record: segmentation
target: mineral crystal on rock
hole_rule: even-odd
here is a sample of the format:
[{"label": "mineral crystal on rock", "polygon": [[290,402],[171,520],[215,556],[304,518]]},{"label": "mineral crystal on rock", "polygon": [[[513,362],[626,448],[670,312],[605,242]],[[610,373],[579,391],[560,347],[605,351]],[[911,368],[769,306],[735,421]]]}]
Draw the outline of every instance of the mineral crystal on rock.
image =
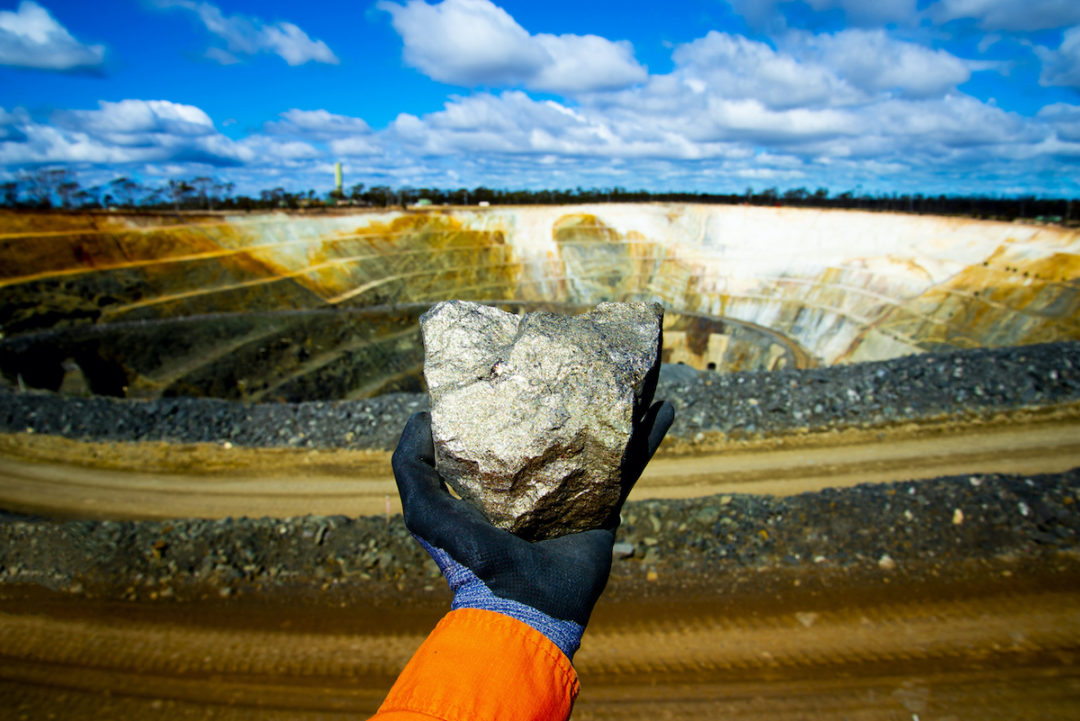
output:
[{"label": "mineral crystal on rock", "polygon": [[660,364],[663,308],[655,303],[604,303],[578,317],[536,311],[521,317],[492,307],[465,301],[445,301],[434,306],[420,318],[425,350],[424,372],[432,402],[432,427],[437,469],[461,497],[476,505],[493,524],[533,541],[597,527],[605,522],[621,499],[621,465],[634,425],[651,403]]}]

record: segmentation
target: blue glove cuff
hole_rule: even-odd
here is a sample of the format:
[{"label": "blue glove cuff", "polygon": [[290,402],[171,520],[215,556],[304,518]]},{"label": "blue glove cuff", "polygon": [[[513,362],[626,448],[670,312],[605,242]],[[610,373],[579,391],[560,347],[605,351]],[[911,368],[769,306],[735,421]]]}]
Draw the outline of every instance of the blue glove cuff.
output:
[{"label": "blue glove cuff", "polygon": [[485,583],[465,566],[455,561],[448,553],[427,543],[419,538],[415,538],[436,562],[446,579],[454,595],[451,606],[453,610],[469,608],[493,611],[517,619],[543,634],[550,640],[571,660],[579,647],[584,627],[572,621],[556,619],[532,607],[519,602],[495,596]]}]

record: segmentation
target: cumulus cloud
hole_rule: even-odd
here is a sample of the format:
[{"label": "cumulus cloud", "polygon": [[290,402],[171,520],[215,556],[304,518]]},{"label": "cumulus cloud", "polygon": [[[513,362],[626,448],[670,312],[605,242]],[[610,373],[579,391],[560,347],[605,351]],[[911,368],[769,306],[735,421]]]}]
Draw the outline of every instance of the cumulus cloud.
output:
[{"label": "cumulus cloud", "polygon": [[320,153],[311,145],[298,140],[284,141],[256,135],[237,142],[217,131],[208,115],[197,107],[164,100],[142,100],[130,99],[117,102],[100,102],[98,109],[57,111],[48,123],[35,121],[22,109],[0,113],[0,164],[72,163],[119,164],[180,162],[217,166],[259,165],[315,157]]},{"label": "cumulus cloud", "polygon": [[991,146],[1019,145],[1037,142],[1047,136],[1044,130],[1019,115],[980,101],[969,96],[957,94],[934,100],[890,100],[874,107],[868,117],[881,135],[895,141],[903,153],[923,154],[928,150],[933,153]]},{"label": "cumulus cloud", "polygon": [[636,62],[632,45],[626,41],[612,41],[593,35],[563,35],[537,34],[534,39],[547,53],[547,60],[527,83],[529,87],[544,91],[571,93],[608,90],[626,87],[644,81],[647,76],[646,70]]},{"label": "cumulus cloud", "polygon": [[295,109],[280,113],[280,119],[264,124],[264,131],[270,135],[286,135],[325,143],[334,157],[371,155],[380,152],[380,147],[373,135],[372,129],[362,118],[335,114],[322,109],[310,111]]},{"label": "cumulus cloud", "polygon": [[113,137],[120,144],[133,145],[142,143],[141,138],[154,135],[195,137],[215,133],[214,125],[205,112],[198,108],[165,100],[125,100],[117,102],[100,101],[98,109],[61,111],[54,116],[54,123],[62,128],[94,135]]},{"label": "cumulus cloud", "polygon": [[351,136],[333,139],[329,143],[329,148],[331,153],[334,157],[349,156],[362,156],[375,155],[382,152],[383,148],[369,136]]},{"label": "cumulus cloud", "polygon": [[[491,22],[481,33],[495,42],[471,54],[450,58],[456,46],[448,40],[423,45],[432,64],[444,53],[454,76],[485,82],[502,71],[495,57],[531,47],[544,51],[540,63],[532,65],[527,51],[502,82],[573,92],[572,101],[540,99],[519,88],[451,97],[435,113],[399,115],[385,130],[374,130],[363,119],[319,109],[286,109],[248,137],[237,141],[222,134],[201,108],[162,100],[101,101],[97,108],[59,111],[44,123],[21,109],[0,110],[0,163],[16,166],[39,163],[79,163],[99,166],[143,164],[141,168],[230,167],[230,177],[249,177],[263,185],[310,182],[305,177],[329,178],[330,161],[340,159],[367,182],[417,185],[606,185],[715,188],[746,182],[837,187],[850,180],[872,187],[923,192],[993,192],[1007,186],[979,184],[989,177],[1061,177],[1059,165],[1080,155],[1080,106],[1060,104],[1046,108],[1035,118],[1025,117],[970,96],[957,89],[980,66],[940,50],[897,39],[882,29],[851,29],[821,36],[789,30],[770,43],[717,31],[672,49],[673,70],[599,92],[584,66],[572,65],[588,55],[600,56],[619,45],[588,36],[532,36],[487,0],[448,0],[438,7],[416,0],[421,12],[473,9]],[[1046,65],[1049,80],[1067,80],[1068,55],[1079,41],[1071,31]],[[573,86],[566,77],[582,75],[587,80]],[[499,33],[518,43],[498,43]]]},{"label": "cumulus cloud", "polygon": [[805,61],[816,61],[858,89],[870,93],[894,90],[911,97],[941,96],[971,78],[971,64],[943,50],[936,50],[912,43],[894,39],[880,29],[870,30],[851,29],[831,34],[814,35],[804,34],[793,35],[787,44]]},{"label": "cumulus cloud", "polygon": [[0,106],[0,142],[8,141],[15,142],[25,142],[27,138],[25,134],[19,127],[26,124],[31,121],[28,114],[23,108],[17,108],[12,111],[8,111]]},{"label": "cumulus cloud", "polygon": [[546,163],[558,158],[618,159],[623,158],[702,158],[704,143],[692,143],[675,133],[651,125],[652,117],[625,117],[593,111],[581,112],[554,101],[537,101],[520,91],[507,91],[497,95],[483,93],[451,100],[442,110],[420,117],[404,114],[396,119],[389,130],[396,144],[424,155],[470,157],[489,155],[510,159],[528,157],[533,162]]},{"label": "cumulus cloud", "polygon": [[[672,55],[677,67],[672,77],[681,85],[695,92],[731,99],[750,99],[772,109],[836,106],[845,107],[867,102],[880,95],[892,95],[919,98],[942,96],[970,78],[970,63],[948,53],[891,38],[884,31],[851,29],[832,34],[816,35],[792,32],[783,35],[780,51],[765,43],[740,36],[712,31],[705,37],[677,47]],[[654,92],[660,84],[653,77],[648,85]]]},{"label": "cumulus cloud", "polygon": [[457,85],[521,85],[538,90],[569,93],[622,88],[645,80],[648,72],[634,60],[633,47],[627,42],[615,42],[593,35],[531,35],[504,10],[488,0],[446,0],[434,6],[422,0],[408,0],[404,5],[382,0],[376,6],[390,14],[392,25],[404,41],[404,62],[436,80]]},{"label": "cumulus cloud", "polygon": [[280,114],[280,120],[269,122],[264,127],[265,131],[272,134],[291,135],[299,135],[324,140],[354,135],[365,135],[371,132],[370,126],[361,118],[334,114],[322,109],[310,111],[292,109]]},{"label": "cumulus cloud", "polygon": [[1033,165],[1048,154],[1053,133],[1047,121],[1025,118],[959,92],[955,87],[970,77],[970,63],[949,54],[893,39],[878,30],[851,30],[825,36],[789,35],[780,49],[747,38],[715,32],[674,49],[675,70],[621,91],[579,95],[574,105],[534,99],[524,92],[482,93],[450,99],[441,110],[425,115],[400,115],[381,140],[427,159],[454,158],[456,163],[479,157],[540,168],[588,158],[587,166],[627,162],[668,165],[667,173],[680,166],[700,179],[708,175],[793,181],[838,171],[912,179],[982,167],[1006,157],[1024,156]]},{"label": "cumulus cloud", "polygon": [[23,0],[16,11],[0,11],[0,64],[53,71],[82,71],[99,69],[104,64],[105,50],[104,45],[85,45],[74,38],[45,8],[30,0]]},{"label": "cumulus cloud", "polygon": [[234,64],[240,62],[244,56],[251,56],[261,53],[268,53],[278,55],[292,66],[313,62],[339,64],[338,58],[323,41],[311,39],[300,27],[288,22],[265,23],[259,19],[236,14],[228,17],[216,6],[208,2],[197,2],[193,0],[158,0],[158,6],[165,8],[180,8],[195,14],[209,32],[224,42],[224,46],[212,46],[205,53],[206,57],[221,64]]},{"label": "cumulus cloud", "polygon": [[980,27],[987,30],[1032,31],[1065,27],[1080,23],[1080,4],[1074,0],[941,0],[929,9],[930,16],[936,21],[942,23],[957,19],[970,18],[977,20]]},{"label": "cumulus cloud", "polygon": [[1061,103],[1056,103],[1042,108],[1037,116],[1048,123],[1058,138],[1062,141],[1080,143],[1080,106]]},{"label": "cumulus cloud", "polygon": [[1069,29],[1065,32],[1061,45],[1055,50],[1043,47],[1036,47],[1035,51],[1043,63],[1043,67],[1040,77],[1040,83],[1044,85],[1065,86],[1080,89],[1080,25]]},{"label": "cumulus cloud", "polygon": [[753,99],[773,108],[827,104],[846,91],[834,75],[820,65],[804,63],[789,55],[775,50],[767,44],[736,35],[712,31],[705,37],[677,47],[673,54],[679,76],[689,88],[698,92],[708,92],[728,98]]}]

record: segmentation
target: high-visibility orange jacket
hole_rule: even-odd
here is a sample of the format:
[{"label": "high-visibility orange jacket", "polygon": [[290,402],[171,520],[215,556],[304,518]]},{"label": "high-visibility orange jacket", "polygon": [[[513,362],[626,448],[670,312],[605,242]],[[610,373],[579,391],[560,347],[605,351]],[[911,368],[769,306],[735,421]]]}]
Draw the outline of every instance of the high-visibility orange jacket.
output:
[{"label": "high-visibility orange jacket", "polygon": [[525,623],[497,612],[474,609],[459,609],[447,614],[416,652],[396,681],[373,721],[565,721],[569,716],[579,689],[577,675],[567,656],[545,636]]}]

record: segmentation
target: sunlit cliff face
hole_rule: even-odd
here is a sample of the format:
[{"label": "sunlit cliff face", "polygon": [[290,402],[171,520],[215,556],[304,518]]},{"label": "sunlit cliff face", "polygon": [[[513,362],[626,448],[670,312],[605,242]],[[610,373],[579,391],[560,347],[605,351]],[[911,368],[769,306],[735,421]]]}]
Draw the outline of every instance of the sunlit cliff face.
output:
[{"label": "sunlit cliff face", "polygon": [[666,306],[664,361],[705,369],[768,369],[882,359],[942,347],[1001,346],[1080,338],[1080,234],[1062,229],[936,217],[772,208],[649,204],[371,212],[337,215],[264,214],[228,217],[19,214],[0,215],[0,369],[9,382],[35,387],[136,397],[199,395],[251,400],[361,397],[397,390],[421,390],[422,353],[415,319],[429,304],[448,297],[484,301],[522,312],[541,308],[570,313],[606,300],[659,300]]}]

